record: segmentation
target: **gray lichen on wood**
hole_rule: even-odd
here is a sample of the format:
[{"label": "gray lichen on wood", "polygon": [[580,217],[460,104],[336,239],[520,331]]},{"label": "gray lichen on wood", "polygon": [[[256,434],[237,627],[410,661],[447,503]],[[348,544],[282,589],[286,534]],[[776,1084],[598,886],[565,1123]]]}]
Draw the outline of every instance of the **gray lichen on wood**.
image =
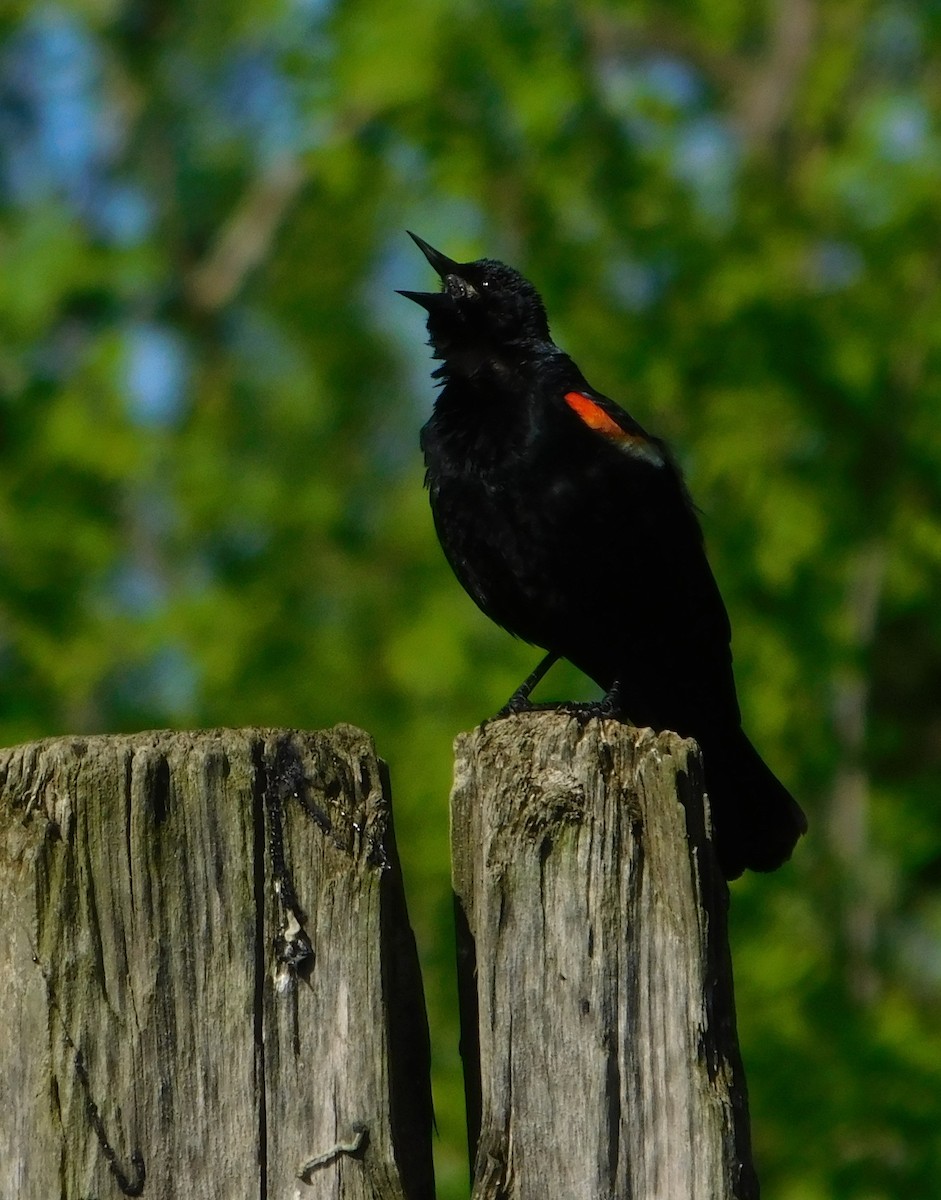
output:
[{"label": "gray lichen on wood", "polygon": [[737,1047],[725,927],[727,890],[712,861],[697,747],[677,737],[559,712],[534,712],[496,721],[458,739],[452,809],[452,863],[462,925],[462,1032],[472,1141],[479,1125],[474,1192],[475,1199],[616,1200],[754,1200],[758,1189],[750,1161],[744,1085]]},{"label": "gray lichen on wood", "polygon": [[[418,1197],[432,1196],[427,1034],[414,944],[407,921],[383,770],[368,736],[346,725],[324,733],[258,730],[57,739],[16,748],[0,755],[0,961],[6,982],[0,993],[0,1089],[0,1194],[24,1200],[141,1194],[157,1197]],[[276,943],[293,922],[301,924],[314,956],[301,977],[276,956]],[[283,822],[283,870],[297,907],[286,912],[275,885],[272,803]]]}]

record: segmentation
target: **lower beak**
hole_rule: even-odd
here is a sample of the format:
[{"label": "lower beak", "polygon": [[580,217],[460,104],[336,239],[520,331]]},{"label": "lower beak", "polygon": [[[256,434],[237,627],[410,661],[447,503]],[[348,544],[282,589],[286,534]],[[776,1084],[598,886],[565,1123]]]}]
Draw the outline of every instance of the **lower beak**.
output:
[{"label": "lower beak", "polygon": [[451,296],[446,292],[427,293],[414,291],[397,289],[398,293],[424,308],[429,312],[451,307],[453,302]]}]

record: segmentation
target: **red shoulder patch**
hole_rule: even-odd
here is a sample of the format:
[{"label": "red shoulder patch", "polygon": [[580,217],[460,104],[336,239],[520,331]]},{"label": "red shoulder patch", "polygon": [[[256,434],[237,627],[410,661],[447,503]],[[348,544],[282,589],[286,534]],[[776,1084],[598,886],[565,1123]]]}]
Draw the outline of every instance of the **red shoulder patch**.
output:
[{"label": "red shoulder patch", "polygon": [[631,437],[604,409],[588,396],[582,393],[573,391],[565,394],[564,399],[569,406],[581,419],[588,427],[607,436],[620,440],[627,439]]},{"label": "red shoulder patch", "polygon": [[625,429],[599,404],[589,396],[580,392],[572,391],[564,395],[565,402],[587,427],[604,436],[633,457],[643,459],[657,466],[663,466],[664,458],[656,443],[641,432],[635,433]]}]

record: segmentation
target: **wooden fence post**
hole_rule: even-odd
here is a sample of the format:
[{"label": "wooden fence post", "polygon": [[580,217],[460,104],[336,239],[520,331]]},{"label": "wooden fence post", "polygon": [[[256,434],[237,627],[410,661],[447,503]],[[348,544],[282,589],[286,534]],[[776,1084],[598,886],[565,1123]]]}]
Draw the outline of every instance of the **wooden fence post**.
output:
[{"label": "wooden fence post", "polygon": [[433,1195],[427,1029],[414,943],[407,919],[383,769],[369,737],[347,725],[323,733],[253,730],[56,739],[18,747],[0,756],[0,1195],[21,1200],[73,1200],[142,1195],[152,1200],[325,1197],[353,1200],[428,1200]]},{"label": "wooden fence post", "polygon": [[452,808],[452,860],[458,908],[462,1036],[476,1200],[755,1200],[759,1190],[751,1163],[744,1082],[737,1045],[726,929],[727,889],[714,864],[708,837],[698,753],[692,742],[615,723],[544,710],[493,721],[458,740]]}]

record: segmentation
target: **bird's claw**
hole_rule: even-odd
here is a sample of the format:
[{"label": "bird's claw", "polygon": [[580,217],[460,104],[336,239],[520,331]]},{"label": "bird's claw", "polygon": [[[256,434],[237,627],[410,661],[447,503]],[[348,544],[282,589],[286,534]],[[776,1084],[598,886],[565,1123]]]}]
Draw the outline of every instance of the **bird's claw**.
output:
[{"label": "bird's claw", "polygon": [[532,709],[533,705],[527,697],[514,694],[508,701],[495,715],[495,719],[500,719],[526,712]]},{"label": "bird's claw", "polygon": [[530,700],[531,693],[560,656],[550,650],[531,673],[510,698],[507,703],[496,715],[500,718],[532,710],[535,706]]}]

